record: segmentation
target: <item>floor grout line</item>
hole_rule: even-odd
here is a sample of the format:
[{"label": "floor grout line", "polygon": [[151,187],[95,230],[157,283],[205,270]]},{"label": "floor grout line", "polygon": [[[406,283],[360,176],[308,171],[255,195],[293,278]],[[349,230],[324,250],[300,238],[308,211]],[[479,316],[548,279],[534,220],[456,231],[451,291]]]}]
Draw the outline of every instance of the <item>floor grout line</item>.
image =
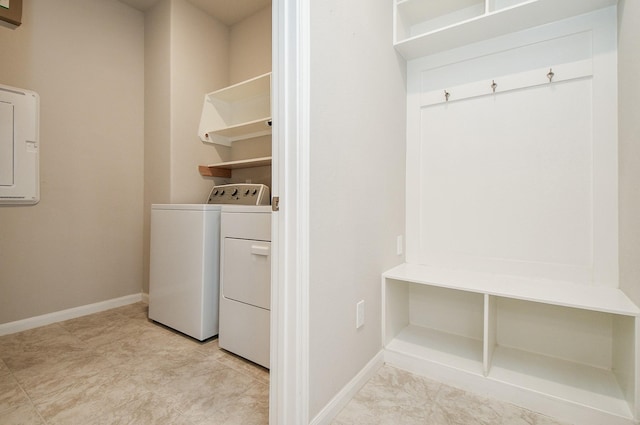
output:
[{"label": "floor grout line", "polygon": [[35,412],[41,420],[44,425],[48,425],[49,423],[42,415],[38,408],[36,404],[20,382],[14,374],[14,372],[5,364],[5,365],[9,371],[9,373],[14,381],[18,386],[26,398],[28,399],[30,406]]}]

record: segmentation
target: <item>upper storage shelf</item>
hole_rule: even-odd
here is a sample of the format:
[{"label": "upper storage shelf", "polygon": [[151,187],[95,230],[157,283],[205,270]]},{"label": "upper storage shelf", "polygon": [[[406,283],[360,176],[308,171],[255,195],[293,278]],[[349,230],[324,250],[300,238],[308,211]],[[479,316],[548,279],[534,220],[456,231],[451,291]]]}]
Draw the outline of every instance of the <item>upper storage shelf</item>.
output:
[{"label": "upper storage shelf", "polygon": [[271,134],[271,73],[267,73],[249,80],[224,88],[205,95],[199,131],[199,135],[202,141],[229,146],[235,141]]},{"label": "upper storage shelf", "polygon": [[541,25],[617,4],[617,0],[441,0],[396,0],[394,19],[394,46],[406,60],[414,59],[514,32]]}]

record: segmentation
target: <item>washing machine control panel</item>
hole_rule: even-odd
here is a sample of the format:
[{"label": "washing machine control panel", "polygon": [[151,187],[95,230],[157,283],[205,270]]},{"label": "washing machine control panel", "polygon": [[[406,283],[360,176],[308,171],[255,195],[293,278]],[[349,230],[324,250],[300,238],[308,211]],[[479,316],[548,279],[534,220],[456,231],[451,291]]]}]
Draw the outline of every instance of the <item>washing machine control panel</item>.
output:
[{"label": "washing machine control panel", "polygon": [[209,195],[207,204],[224,204],[247,205],[270,205],[270,191],[268,186],[261,184],[255,184],[250,183],[246,184],[231,184],[214,186]]}]

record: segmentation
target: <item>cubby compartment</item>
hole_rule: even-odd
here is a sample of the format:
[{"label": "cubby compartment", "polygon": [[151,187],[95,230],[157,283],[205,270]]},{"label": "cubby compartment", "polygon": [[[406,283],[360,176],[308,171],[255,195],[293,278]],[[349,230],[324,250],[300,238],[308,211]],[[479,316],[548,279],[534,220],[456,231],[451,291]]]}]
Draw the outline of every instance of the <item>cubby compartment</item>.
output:
[{"label": "cubby compartment", "polygon": [[[591,407],[624,418],[633,418],[633,387],[626,382],[627,376],[634,376],[634,349],[624,355],[619,349],[635,339],[635,317],[500,297],[490,297],[488,312],[488,333],[492,335],[487,351],[489,357],[487,378],[570,402]],[[626,371],[622,375],[616,371]]]},{"label": "cubby compartment", "polygon": [[410,38],[414,36],[427,33],[483,15],[485,12],[485,0],[452,0],[444,2],[419,0],[402,0],[397,2],[396,40],[399,41]]},{"label": "cubby compartment", "polygon": [[387,279],[386,286],[386,349],[404,355],[410,356],[479,375],[483,375],[483,295],[474,293]]}]

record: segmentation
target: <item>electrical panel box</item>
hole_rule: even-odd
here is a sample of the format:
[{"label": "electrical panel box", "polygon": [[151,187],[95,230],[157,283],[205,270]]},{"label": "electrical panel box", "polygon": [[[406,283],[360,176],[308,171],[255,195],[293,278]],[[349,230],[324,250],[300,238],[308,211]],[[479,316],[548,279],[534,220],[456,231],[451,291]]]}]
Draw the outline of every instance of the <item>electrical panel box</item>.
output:
[{"label": "electrical panel box", "polygon": [[39,201],[39,96],[35,92],[7,86],[0,85],[0,205],[35,204]]},{"label": "electrical panel box", "polygon": [[4,26],[9,28],[14,29],[21,25],[22,13],[22,0],[0,0],[0,26]]}]

